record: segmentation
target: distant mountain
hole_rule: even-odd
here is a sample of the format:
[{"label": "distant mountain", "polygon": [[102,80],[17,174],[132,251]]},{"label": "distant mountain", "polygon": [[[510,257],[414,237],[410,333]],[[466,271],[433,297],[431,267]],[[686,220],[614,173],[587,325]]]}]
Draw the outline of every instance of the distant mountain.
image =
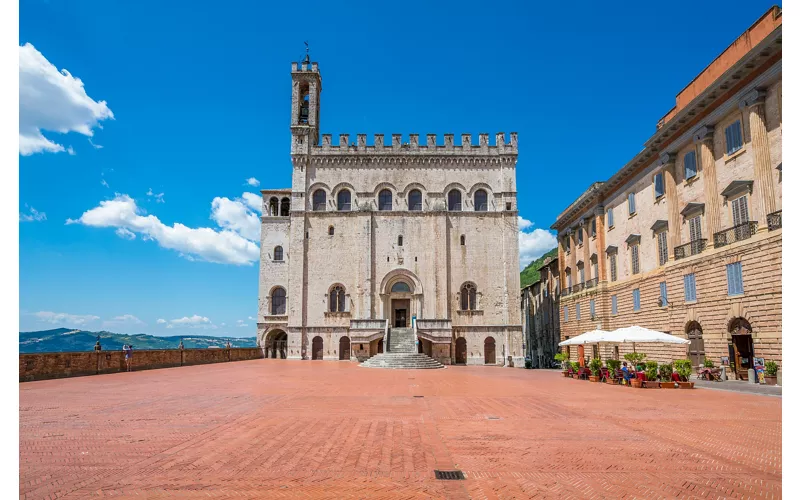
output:
[{"label": "distant mountain", "polygon": [[236,338],[229,338],[205,336],[178,336],[162,337],[145,334],[121,334],[105,331],[95,332],[64,328],[59,328],[51,330],[19,333],[19,353],[57,352],[93,351],[98,335],[103,350],[121,350],[124,344],[132,345],[136,349],[177,349],[182,338],[185,349],[193,348],[224,347],[229,340],[233,347],[256,347],[256,337]]},{"label": "distant mountain", "polygon": [[524,288],[537,281],[540,279],[539,267],[541,267],[545,259],[549,257],[557,258],[558,253],[556,247],[543,255],[539,258],[531,262],[520,274],[520,280],[521,288]]}]

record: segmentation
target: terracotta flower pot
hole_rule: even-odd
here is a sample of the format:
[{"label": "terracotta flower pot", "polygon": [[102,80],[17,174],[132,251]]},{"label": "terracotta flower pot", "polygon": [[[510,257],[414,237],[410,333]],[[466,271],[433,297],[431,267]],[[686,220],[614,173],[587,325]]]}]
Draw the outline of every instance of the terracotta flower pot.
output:
[{"label": "terracotta flower pot", "polygon": [[694,387],[694,382],[678,382],[678,385],[680,389],[693,389]]},{"label": "terracotta flower pot", "polygon": [[568,377],[569,376],[569,372],[567,371],[563,371],[562,373],[564,377]]},{"label": "terracotta flower pot", "polygon": [[575,374],[573,374],[573,378],[577,380],[579,379],[579,375]]},{"label": "terracotta flower pot", "polygon": [[600,377],[598,376],[590,375],[589,378],[590,382],[598,382],[600,381]]},{"label": "terracotta flower pot", "polygon": [[674,381],[671,381],[667,382],[660,382],[660,388],[665,389],[674,389],[676,388],[675,383]]},{"label": "terracotta flower pot", "polygon": [[635,388],[642,388],[643,386],[643,382],[637,378],[633,378],[635,379],[631,379],[631,386]]},{"label": "terracotta flower pot", "polygon": [[607,384],[611,385],[615,385],[618,383],[618,379],[614,378],[607,378],[606,381]]}]

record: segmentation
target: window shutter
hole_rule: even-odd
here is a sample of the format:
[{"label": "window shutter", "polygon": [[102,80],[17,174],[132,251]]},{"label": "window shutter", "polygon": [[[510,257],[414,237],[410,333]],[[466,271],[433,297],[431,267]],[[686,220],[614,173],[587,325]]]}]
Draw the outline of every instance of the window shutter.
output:
[{"label": "window shutter", "polygon": [[696,152],[692,151],[687,153],[684,157],[684,170],[685,178],[688,179],[693,177],[697,174],[696,157]]},{"label": "window shutter", "polygon": [[731,126],[730,126],[725,129],[726,145],[726,153],[729,154],[732,152],[732,133]]},{"label": "window shutter", "polygon": [[608,227],[612,227],[614,225],[613,212],[613,211],[610,207],[607,211],[607,223]]}]

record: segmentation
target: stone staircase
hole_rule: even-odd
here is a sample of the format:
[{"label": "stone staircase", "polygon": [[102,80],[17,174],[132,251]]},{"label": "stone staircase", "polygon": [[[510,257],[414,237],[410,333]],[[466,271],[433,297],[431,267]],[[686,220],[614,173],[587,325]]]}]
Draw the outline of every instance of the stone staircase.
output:
[{"label": "stone staircase", "polygon": [[390,328],[388,335],[388,352],[377,354],[361,364],[360,366],[375,368],[406,369],[427,369],[444,368],[442,364],[426,355],[416,352],[416,346],[414,340],[413,328]]}]

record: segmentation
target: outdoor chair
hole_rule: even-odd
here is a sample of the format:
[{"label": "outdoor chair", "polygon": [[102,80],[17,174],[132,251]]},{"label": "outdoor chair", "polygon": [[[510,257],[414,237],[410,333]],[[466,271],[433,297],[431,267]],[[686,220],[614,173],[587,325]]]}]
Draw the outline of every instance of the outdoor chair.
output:
[{"label": "outdoor chair", "polygon": [[601,367],[601,382],[606,382],[608,378],[609,374],[609,372],[608,368],[603,367],[602,369]]},{"label": "outdoor chair", "polygon": [[624,373],[621,369],[617,369],[616,372],[616,376],[618,380],[618,383],[622,385],[627,385],[627,382],[624,377]]}]

